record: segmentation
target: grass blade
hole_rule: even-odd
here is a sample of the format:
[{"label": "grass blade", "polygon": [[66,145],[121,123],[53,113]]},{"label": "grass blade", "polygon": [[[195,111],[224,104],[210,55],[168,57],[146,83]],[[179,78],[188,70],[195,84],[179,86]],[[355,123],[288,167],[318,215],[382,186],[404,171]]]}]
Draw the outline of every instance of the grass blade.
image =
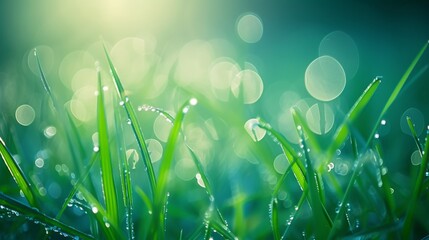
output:
[{"label": "grass blade", "polygon": [[[429,157],[429,140],[426,140],[423,157],[422,156],[422,161],[420,167],[417,178],[414,183],[414,188],[412,192],[411,198],[408,204],[408,209],[406,214],[402,233],[402,237],[405,238],[410,238],[411,236],[413,223],[413,219],[417,203],[418,198],[422,190],[423,180],[424,180],[427,169]],[[426,134],[426,139],[429,139],[429,128],[428,126],[427,136]]]},{"label": "grass blade", "polygon": [[409,116],[407,116],[406,119],[412,135],[418,149],[421,157],[423,156],[423,150],[419,140],[415,129],[415,125],[414,124]]},{"label": "grass blade", "polygon": [[109,66],[120,100],[120,102],[124,107],[130,121],[133,132],[137,140],[138,145],[142,155],[145,166],[147,169],[148,176],[152,193],[152,197],[155,198],[156,187],[157,183],[156,182],[156,178],[155,174],[149,153],[146,145],[144,136],[137,118],[133,107],[128,97],[125,92],[119,77],[115,68],[105,45],[103,43],[104,50]]},{"label": "grass blade", "polygon": [[304,202],[307,197],[308,191],[308,189],[304,189],[300,199],[297,204],[295,208],[294,207],[294,212],[291,214],[289,219],[287,222],[287,226],[281,238],[282,239],[287,239],[286,236],[291,226],[293,221],[298,213],[298,212],[301,208]]},{"label": "grass blade", "polygon": [[196,105],[198,101],[194,98],[192,98],[181,107],[178,112],[175,119],[167,141],[166,147],[163,154],[163,158],[161,163],[159,172],[157,189],[155,197],[154,206],[154,218],[152,224],[152,238],[164,238],[165,216],[164,218],[165,212],[165,206],[167,198],[167,186],[174,154],[174,153],[184,117],[189,110],[191,106]]},{"label": "grass blade", "polygon": [[328,161],[330,161],[336,151],[346,139],[350,132],[349,128],[354,122],[357,117],[362,111],[372,98],[376,90],[381,82],[381,77],[376,77],[368,86],[354,104],[347,114],[343,121],[337,129],[334,135],[330,145],[327,151],[327,156],[324,164],[327,164]]},{"label": "grass blade", "polygon": [[30,182],[27,180],[23,172],[19,166],[6,147],[6,146],[2,139],[0,137],[0,156],[1,156],[11,175],[23,193],[29,204],[33,207],[39,207],[34,189]]},{"label": "grass blade", "polygon": [[411,73],[427,48],[429,43],[429,41],[424,44],[424,45],[413,60],[412,62],[403,75],[391,94],[383,108],[380,114],[376,123],[375,123],[371,133],[368,138],[366,144],[366,149],[369,145],[369,144],[373,138],[375,133],[378,128],[381,121],[387,111],[396,99],[398,96],[404,85],[407,81]]},{"label": "grass blade", "polygon": [[110,150],[109,146],[109,142],[108,129],[105,110],[104,101],[104,93],[101,82],[101,76],[99,68],[97,72],[98,78],[98,88],[97,111],[98,119],[97,121],[98,125],[99,143],[100,159],[103,194],[104,199],[106,206],[107,213],[112,222],[116,226],[118,226],[119,219],[118,208],[114,175]]},{"label": "grass blade", "polygon": [[83,175],[81,176],[80,177],[77,182],[73,185],[73,187],[68,196],[65,200],[62,206],[62,207],[56,216],[55,219],[59,220],[64,212],[67,208],[68,205],[72,199],[75,194],[77,193],[78,189],[88,177],[91,169],[98,158],[98,152],[95,152],[93,155],[91,160],[89,164],[84,171]]},{"label": "grass blade", "polygon": [[275,197],[273,197],[271,202],[270,207],[271,217],[270,215],[271,224],[275,240],[279,240],[280,238],[279,220],[278,205],[278,199]]},{"label": "grass blade", "polygon": [[0,205],[4,208],[6,208],[17,212],[21,215],[25,216],[27,218],[33,219],[34,221],[38,221],[46,225],[61,229],[61,232],[77,237],[81,239],[89,240],[90,239],[95,239],[89,235],[67,225],[62,223],[57,220],[46,215],[38,211],[37,209],[29,207],[15,200],[10,198],[2,193],[0,193]]}]

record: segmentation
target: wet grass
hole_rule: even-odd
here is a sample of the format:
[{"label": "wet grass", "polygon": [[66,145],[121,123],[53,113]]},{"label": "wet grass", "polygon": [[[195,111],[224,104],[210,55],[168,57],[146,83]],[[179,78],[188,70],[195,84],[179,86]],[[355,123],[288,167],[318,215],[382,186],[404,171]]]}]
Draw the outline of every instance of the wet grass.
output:
[{"label": "wet grass", "polygon": [[[245,180],[235,180],[230,173],[215,169],[227,164],[232,158],[223,143],[218,143],[212,163],[204,162],[204,154],[195,150],[185,129],[188,115],[197,115],[200,111],[215,117],[222,117],[227,126],[217,130],[244,132],[245,113],[234,108],[244,108],[240,103],[241,93],[235,101],[231,101],[231,108],[224,109],[210,102],[196,91],[172,114],[159,108],[147,106],[136,108],[131,101],[106,47],[104,51],[117,94],[104,91],[108,79],[102,79],[101,72],[97,68],[97,118],[98,146],[85,146],[69,113],[56,98],[43,71],[42,64],[36,55],[42,83],[60,121],[68,152],[76,174],[63,201],[50,211],[48,205],[41,203],[49,197],[42,196],[30,172],[21,170],[25,161],[19,163],[6,145],[11,144],[0,139],[0,156],[25,200],[20,201],[0,192],[1,219],[25,218],[24,222],[36,222],[45,233],[46,237],[75,237],[83,239],[168,239],[174,237],[180,239],[224,239],[271,238],[275,239],[304,238],[328,239],[349,238],[391,238],[400,234],[404,239],[415,237],[413,231],[429,231],[417,216],[421,206],[420,200],[428,195],[428,184],[427,172],[429,141],[419,139],[412,119],[408,117],[407,122],[422,160],[416,174],[403,189],[392,181],[392,176],[383,162],[385,150],[379,139],[374,136],[382,119],[393,105],[429,44],[425,44],[399,81],[381,110],[376,122],[371,125],[371,133],[364,142],[356,140],[357,136],[362,137],[355,126],[362,113],[381,86],[381,78],[376,77],[363,92],[330,136],[321,136],[313,133],[299,108],[292,108],[291,112],[300,141],[298,145],[288,141],[286,137],[260,117],[249,132],[254,134],[238,141],[251,153],[245,157],[257,159],[260,164],[253,166]],[[141,124],[143,120],[135,112],[142,109],[156,116],[161,115],[172,126],[159,163],[153,162]],[[174,173],[175,162],[179,153],[188,156],[196,172],[196,180],[184,187]],[[350,161],[348,172],[344,175],[333,173],[334,161],[343,156]],[[284,156],[288,164],[283,173],[275,173],[272,160],[278,151]],[[142,159],[146,170],[138,172],[132,168],[137,153]],[[258,142],[252,142],[259,130],[265,131],[269,137]],[[242,190],[248,186],[246,181],[262,187],[254,192]],[[82,216],[72,215],[70,207],[79,207],[84,212]],[[127,156],[129,141],[139,147]],[[73,222],[84,217],[91,227]],[[131,137],[125,133],[128,125],[132,133]],[[263,183],[270,177],[274,179],[270,184]],[[221,156],[228,160],[215,162]],[[405,204],[400,198],[410,199]],[[113,105],[107,100],[111,97]],[[398,193],[393,195],[394,187]]]}]

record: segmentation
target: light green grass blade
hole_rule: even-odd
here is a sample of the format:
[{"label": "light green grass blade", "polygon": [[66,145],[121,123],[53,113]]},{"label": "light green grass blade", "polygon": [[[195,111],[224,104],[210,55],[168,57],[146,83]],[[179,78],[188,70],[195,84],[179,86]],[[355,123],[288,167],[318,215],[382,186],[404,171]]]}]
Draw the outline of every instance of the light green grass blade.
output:
[{"label": "light green grass blade", "polygon": [[371,133],[367,140],[365,149],[366,148],[367,148],[372,140],[376,131],[378,128],[381,121],[385,114],[396,99],[398,96],[404,85],[407,81],[411,73],[414,69],[420,59],[427,48],[429,43],[429,40],[428,42],[424,44],[424,45],[413,60],[412,62],[403,75],[391,94],[383,108],[380,114],[376,123],[375,123]]},{"label": "light green grass blade", "polygon": [[99,143],[100,159],[102,187],[103,191],[102,191],[104,199],[106,206],[107,213],[112,222],[116,226],[118,226],[119,220],[118,206],[117,199],[115,183],[114,178],[114,174],[110,150],[109,143],[108,129],[106,116],[104,102],[104,93],[101,81],[101,76],[99,68],[97,73],[98,77],[98,88],[97,109],[98,121],[97,119],[98,127]]},{"label": "light green grass blade", "polygon": [[306,177],[308,185],[309,193],[309,201],[312,208],[313,219],[314,221],[313,225],[316,238],[319,239],[326,239],[332,226],[332,222],[324,209],[324,207],[320,197],[319,188],[318,190],[316,178],[318,178],[317,173],[314,171],[312,163],[309,155],[308,148],[302,128],[300,128],[300,125],[297,125],[298,134],[303,148],[305,161],[306,171]]},{"label": "light green grass blade", "polygon": [[56,216],[55,219],[59,220],[64,212],[67,208],[74,195],[76,194],[78,189],[85,181],[89,175],[90,172],[94,164],[95,163],[99,156],[98,152],[94,152],[94,153],[89,164],[84,171],[83,175],[79,177],[78,181],[73,185],[73,187],[68,196],[65,200],[62,206],[62,207]]},{"label": "light green grass blade", "polygon": [[0,192],[0,205],[4,208],[15,211],[20,215],[25,216],[25,217],[34,221],[38,221],[46,225],[46,226],[50,226],[55,228],[59,228],[61,232],[71,236],[77,237],[80,239],[86,239],[84,240],[94,239],[93,237],[74,228],[62,223],[57,220],[50,217],[38,211],[37,209],[29,207],[17,201],[12,199]]},{"label": "light green grass blade", "polygon": [[349,134],[349,127],[353,124],[355,120],[366,106],[372,98],[374,94],[381,82],[381,77],[376,77],[368,86],[354,104],[347,114],[343,121],[337,129],[334,135],[330,145],[327,151],[327,156],[324,164],[326,165],[331,159],[336,151],[347,138]]},{"label": "light green grass blade", "polygon": [[[411,197],[408,203],[408,207],[403,226],[402,234],[403,239],[412,238],[411,234],[413,229],[414,214],[416,209],[418,199],[420,194],[422,190],[422,184],[425,178],[425,173],[427,169],[429,157],[429,140],[426,140],[423,157],[422,156],[422,161],[420,167],[417,178],[414,182],[414,186]],[[427,133],[426,139],[429,139],[429,125]]]},{"label": "light green grass blade", "polygon": [[301,126],[303,132],[306,137],[307,135],[307,141],[312,150],[313,151],[317,154],[321,152],[321,149],[319,141],[318,143],[317,137],[309,127],[307,123],[304,119],[305,119],[300,113],[300,111],[296,108],[292,108],[291,111],[294,121],[296,126]]},{"label": "light green grass blade", "polygon": [[160,167],[158,178],[158,182],[157,189],[155,197],[154,206],[154,218],[152,224],[152,231],[153,237],[158,238],[164,238],[165,218],[165,211],[167,196],[168,181],[171,171],[171,167],[173,160],[174,153],[184,117],[189,110],[191,106],[196,105],[196,99],[193,98],[184,104],[179,110],[174,121],[173,126],[170,132],[163,155],[162,161]]},{"label": "light green grass blade", "polygon": [[26,178],[23,172],[16,161],[13,158],[2,139],[0,137],[0,154],[11,175],[23,193],[29,204],[33,207],[39,207],[39,205],[36,197],[35,190],[31,184]]},{"label": "light green grass blade", "polygon": [[156,178],[155,174],[149,153],[146,145],[144,136],[137,118],[133,107],[128,97],[125,92],[119,77],[115,68],[105,45],[103,43],[104,50],[115,85],[120,99],[120,102],[124,107],[130,121],[133,132],[137,140],[138,145],[142,155],[145,166],[147,170],[150,186],[152,193],[152,197],[154,198],[156,190]]},{"label": "light green grass blade", "polygon": [[104,236],[96,236],[98,239],[102,237],[104,238],[111,239],[123,239],[123,237],[120,233],[117,227],[117,225],[111,224],[114,222],[110,218],[107,212],[94,196],[84,187],[79,185],[78,189],[82,194],[86,201],[89,205],[91,209],[89,213],[93,215],[97,221],[102,234],[104,234]]}]

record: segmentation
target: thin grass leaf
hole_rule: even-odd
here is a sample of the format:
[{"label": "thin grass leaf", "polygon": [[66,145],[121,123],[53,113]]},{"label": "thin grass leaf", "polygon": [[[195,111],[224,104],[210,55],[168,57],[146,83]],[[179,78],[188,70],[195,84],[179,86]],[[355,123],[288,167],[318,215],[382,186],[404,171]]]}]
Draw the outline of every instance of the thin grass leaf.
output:
[{"label": "thin grass leaf", "polygon": [[114,108],[114,121],[116,133],[116,141],[118,145],[118,154],[120,161],[118,161],[122,194],[123,198],[123,202],[125,209],[125,219],[127,232],[129,240],[135,238],[134,230],[133,217],[133,197],[131,179],[131,174],[129,164],[129,159],[133,158],[136,153],[134,150],[128,160],[126,157],[125,142],[123,138],[123,130],[120,118],[118,109]]},{"label": "thin grass leaf", "polygon": [[424,156],[423,155],[423,149],[421,145],[416,132],[414,123],[413,123],[411,118],[408,116],[407,115],[406,119],[411,132],[413,138],[419,151],[420,157]]},{"label": "thin grass leaf", "polygon": [[99,156],[98,152],[94,152],[94,153],[89,164],[85,169],[83,175],[79,177],[78,181],[73,185],[73,187],[68,196],[65,200],[60,210],[56,216],[55,219],[59,220],[64,212],[67,208],[74,195],[77,193],[78,189],[85,181],[89,175],[91,170]]},{"label": "thin grass leaf", "polygon": [[155,198],[156,186],[157,186],[155,173],[153,167],[149,153],[146,145],[145,138],[142,131],[134,110],[130,101],[128,97],[125,92],[119,77],[108,52],[106,47],[103,42],[104,50],[115,85],[120,99],[120,103],[125,107],[125,110],[130,121],[133,132],[137,140],[138,145],[143,158],[144,163],[147,170],[151,190],[153,199]]},{"label": "thin grass leaf", "polygon": [[83,239],[87,240],[95,238],[74,228],[62,223],[57,220],[46,215],[38,211],[37,209],[29,207],[13,199],[12,199],[0,192],[0,205],[5,208],[15,211],[20,215],[25,216],[25,217],[34,221],[38,221],[48,226],[52,226],[52,227],[60,229],[61,232],[66,234],[72,236],[78,237],[79,239]]},{"label": "thin grass leaf", "polygon": [[296,216],[301,208],[305,200],[307,199],[308,189],[304,189],[300,199],[297,204],[294,210],[293,214],[291,214],[288,221],[287,220],[287,225],[285,230],[281,238],[282,239],[287,239],[286,236],[288,232],[289,231],[294,219],[296,219]]},{"label": "thin grass leaf", "polygon": [[295,159],[289,165],[285,171],[282,175],[281,177],[277,182],[275,187],[274,188],[272,195],[272,197],[276,197],[277,196],[280,189],[283,183],[286,178],[286,177],[290,172],[292,170],[292,166],[298,161]]},{"label": "thin grass leaf", "polygon": [[102,191],[104,199],[106,206],[107,213],[112,222],[116,226],[118,226],[119,220],[118,208],[115,183],[114,179],[114,175],[111,156],[109,144],[108,128],[105,110],[104,101],[104,93],[101,82],[101,74],[99,68],[97,72],[98,80],[98,88],[97,111],[98,118],[97,122],[98,126],[99,142],[100,159],[102,187],[104,191]]},{"label": "thin grass leaf", "polygon": [[333,157],[335,152],[347,138],[350,132],[349,127],[354,124],[355,120],[366,106],[372,98],[374,94],[381,82],[381,77],[376,77],[368,86],[354,104],[347,114],[343,121],[337,129],[334,135],[330,145],[327,151],[327,156],[324,164],[326,165],[329,160]]},{"label": "thin grass leaf", "polygon": [[[426,140],[425,147],[423,153],[422,161],[420,167],[417,178],[414,182],[414,188],[410,199],[408,203],[408,207],[404,222],[403,230],[402,235],[403,239],[413,237],[411,236],[412,230],[415,210],[417,205],[418,198],[422,190],[422,184],[425,178],[425,174],[427,170],[428,163],[429,157],[429,140]],[[429,125],[427,133],[426,139],[429,139]]]},{"label": "thin grass leaf", "polygon": [[220,222],[216,221],[212,221],[210,225],[213,230],[217,230],[215,231],[225,239],[229,239],[234,240],[238,238],[229,230],[227,226]]},{"label": "thin grass leaf", "polygon": [[[105,235],[104,237],[108,239],[123,239],[123,236],[120,234],[119,230],[116,225],[112,224],[114,222],[110,218],[107,212],[104,208],[99,202],[85,187],[81,186],[77,189],[81,192],[84,198],[89,205],[91,209],[89,213],[93,215],[97,221],[99,226],[101,230],[101,233]],[[96,236],[98,238],[102,236]]]},{"label": "thin grass leaf", "polygon": [[297,108],[292,108],[291,111],[293,119],[296,125],[301,127],[304,134],[307,138],[308,142],[310,147],[311,145],[311,149],[316,152],[316,154],[320,153],[321,151],[320,143],[318,142],[317,137],[309,127],[307,123],[302,116]]},{"label": "thin grass leaf", "polygon": [[147,209],[149,214],[152,214],[153,212],[153,206],[150,199],[149,198],[146,194],[140,187],[136,186],[135,189],[137,194],[138,194],[145,205]]},{"label": "thin grass leaf", "polygon": [[163,158],[161,163],[158,177],[158,181],[157,190],[155,195],[154,206],[154,217],[152,223],[152,237],[159,238],[164,238],[165,218],[165,206],[167,198],[168,179],[171,172],[171,167],[173,160],[174,153],[184,117],[189,110],[191,106],[196,105],[197,101],[195,98],[192,98],[181,107],[178,112],[175,119],[167,141],[166,147],[163,154]]},{"label": "thin grass leaf", "polygon": [[273,197],[271,201],[270,208],[271,215],[270,213],[270,215],[271,225],[274,237],[275,240],[279,240],[280,238],[279,220],[278,203],[278,199],[275,197]]},{"label": "thin grass leaf", "polygon": [[[290,165],[292,166],[292,170],[297,181],[301,189],[302,190],[306,188],[305,171],[304,165],[302,163],[299,159],[298,155],[291,145],[289,144],[283,135],[282,135],[271,127],[271,126],[260,119],[259,122],[258,126],[264,129],[273,137],[275,141],[279,143]],[[292,164],[295,160],[296,164]]]},{"label": "thin grass leaf", "polygon": [[391,94],[383,108],[373,128],[371,133],[368,138],[365,147],[366,148],[368,147],[375,134],[375,133],[378,128],[381,121],[385,114],[396,99],[401,91],[404,85],[407,81],[411,73],[414,69],[420,59],[427,48],[429,43],[429,41],[424,44],[424,45],[413,60],[410,65],[405,72]]},{"label": "thin grass leaf", "polygon": [[36,192],[34,188],[31,183],[27,180],[23,172],[17,163],[8,150],[5,144],[1,138],[0,139],[0,155],[8,169],[11,175],[24,195],[30,205],[30,206],[38,208],[39,206],[35,192]]},{"label": "thin grass leaf", "polygon": [[309,201],[312,208],[313,217],[314,221],[314,225],[313,225],[315,233],[316,238],[321,239],[326,239],[332,226],[332,222],[328,215],[327,215],[320,197],[319,188],[318,190],[316,178],[318,177],[316,173],[313,168],[308,151],[308,147],[305,139],[304,134],[300,125],[297,125],[298,134],[301,139],[300,139],[304,152],[304,156],[306,163],[305,162],[307,176],[306,177],[307,181],[309,190]]},{"label": "thin grass leaf", "polygon": [[340,202],[338,212],[333,222],[333,226],[330,231],[329,234],[328,239],[334,239],[338,237],[337,235],[337,231],[341,229],[342,223],[342,218],[344,214],[345,210],[346,202],[348,199],[354,184],[358,177],[364,162],[368,159],[369,155],[369,153],[367,153],[367,154],[359,158],[355,163],[354,171],[351,178],[350,179],[345,192],[341,201]]},{"label": "thin grass leaf", "polygon": [[[364,239],[386,239],[382,236],[387,236],[391,233],[395,234],[395,231],[398,231],[401,227],[402,225],[401,221],[396,221],[396,222],[385,224],[372,228],[367,229],[363,229],[362,231],[355,233],[354,234],[341,237],[341,239],[347,240]],[[393,239],[398,239],[396,235],[396,238],[394,237]]]}]

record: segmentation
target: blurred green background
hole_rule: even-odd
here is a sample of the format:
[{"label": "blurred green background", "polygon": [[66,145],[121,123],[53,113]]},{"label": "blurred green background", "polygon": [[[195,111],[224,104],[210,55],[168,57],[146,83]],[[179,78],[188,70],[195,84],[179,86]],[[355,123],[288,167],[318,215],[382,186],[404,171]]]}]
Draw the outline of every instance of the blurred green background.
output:
[{"label": "blurred green background", "polygon": [[[112,90],[100,37],[106,42],[126,89],[136,106],[149,104],[174,113],[188,97],[203,95],[210,104],[232,110],[228,114],[237,113],[243,116],[215,116],[202,108],[197,110],[187,127],[191,142],[207,162],[219,159],[226,162],[228,157],[215,152],[231,142],[227,135],[235,130],[229,128],[229,120],[234,119],[241,132],[245,120],[260,116],[293,141],[290,125],[289,107],[298,103],[305,111],[318,102],[307,90],[304,79],[310,63],[322,55],[330,55],[338,61],[345,73],[346,86],[339,96],[325,104],[332,110],[333,126],[337,126],[356,99],[376,76],[383,76],[382,85],[361,118],[357,127],[362,139],[368,135],[390,93],[418,51],[429,40],[429,4],[417,1],[390,2],[386,1],[252,1],[146,0],[64,1],[0,1],[0,135],[14,152],[20,152],[20,158],[35,164],[35,168],[23,167],[39,174],[56,170],[60,175],[69,172],[61,160],[45,161],[51,156],[65,151],[59,142],[53,143],[59,128],[38,75],[32,49],[37,48],[49,82],[60,103],[70,110],[89,151],[95,143],[95,62],[99,61],[103,70],[104,82]],[[409,172],[414,145],[412,138],[406,134],[405,113],[412,116],[421,135],[429,119],[428,71],[429,57],[427,52],[411,77],[411,81],[385,118],[388,123],[379,130],[386,153],[386,164],[393,171]],[[161,154],[169,126],[155,115],[141,115],[147,137],[153,140],[153,152]],[[231,179],[236,179],[242,190],[261,183],[246,180],[255,170],[239,161],[231,161],[232,169],[219,168],[212,173],[215,179],[227,176]],[[235,105],[236,96],[235,75],[241,70],[249,70],[249,85],[243,85],[248,104]],[[195,173],[184,159],[176,164],[176,175],[185,182],[195,178]],[[62,184],[49,185],[50,177],[45,178],[46,190],[53,199],[60,199],[67,191],[58,191]],[[8,184],[1,184],[2,191],[11,193],[12,180],[8,178]],[[236,158],[244,157],[236,145],[232,144]],[[56,149],[54,154],[40,150],[47,146]],[[2,178],[7,175],[6,167],[1,167]],[[330,137],[332,127],[328,124],[325,129]],[[249,158],[247,164],[258,162]],[[132,137],[127,144],[132,145]]]}]

